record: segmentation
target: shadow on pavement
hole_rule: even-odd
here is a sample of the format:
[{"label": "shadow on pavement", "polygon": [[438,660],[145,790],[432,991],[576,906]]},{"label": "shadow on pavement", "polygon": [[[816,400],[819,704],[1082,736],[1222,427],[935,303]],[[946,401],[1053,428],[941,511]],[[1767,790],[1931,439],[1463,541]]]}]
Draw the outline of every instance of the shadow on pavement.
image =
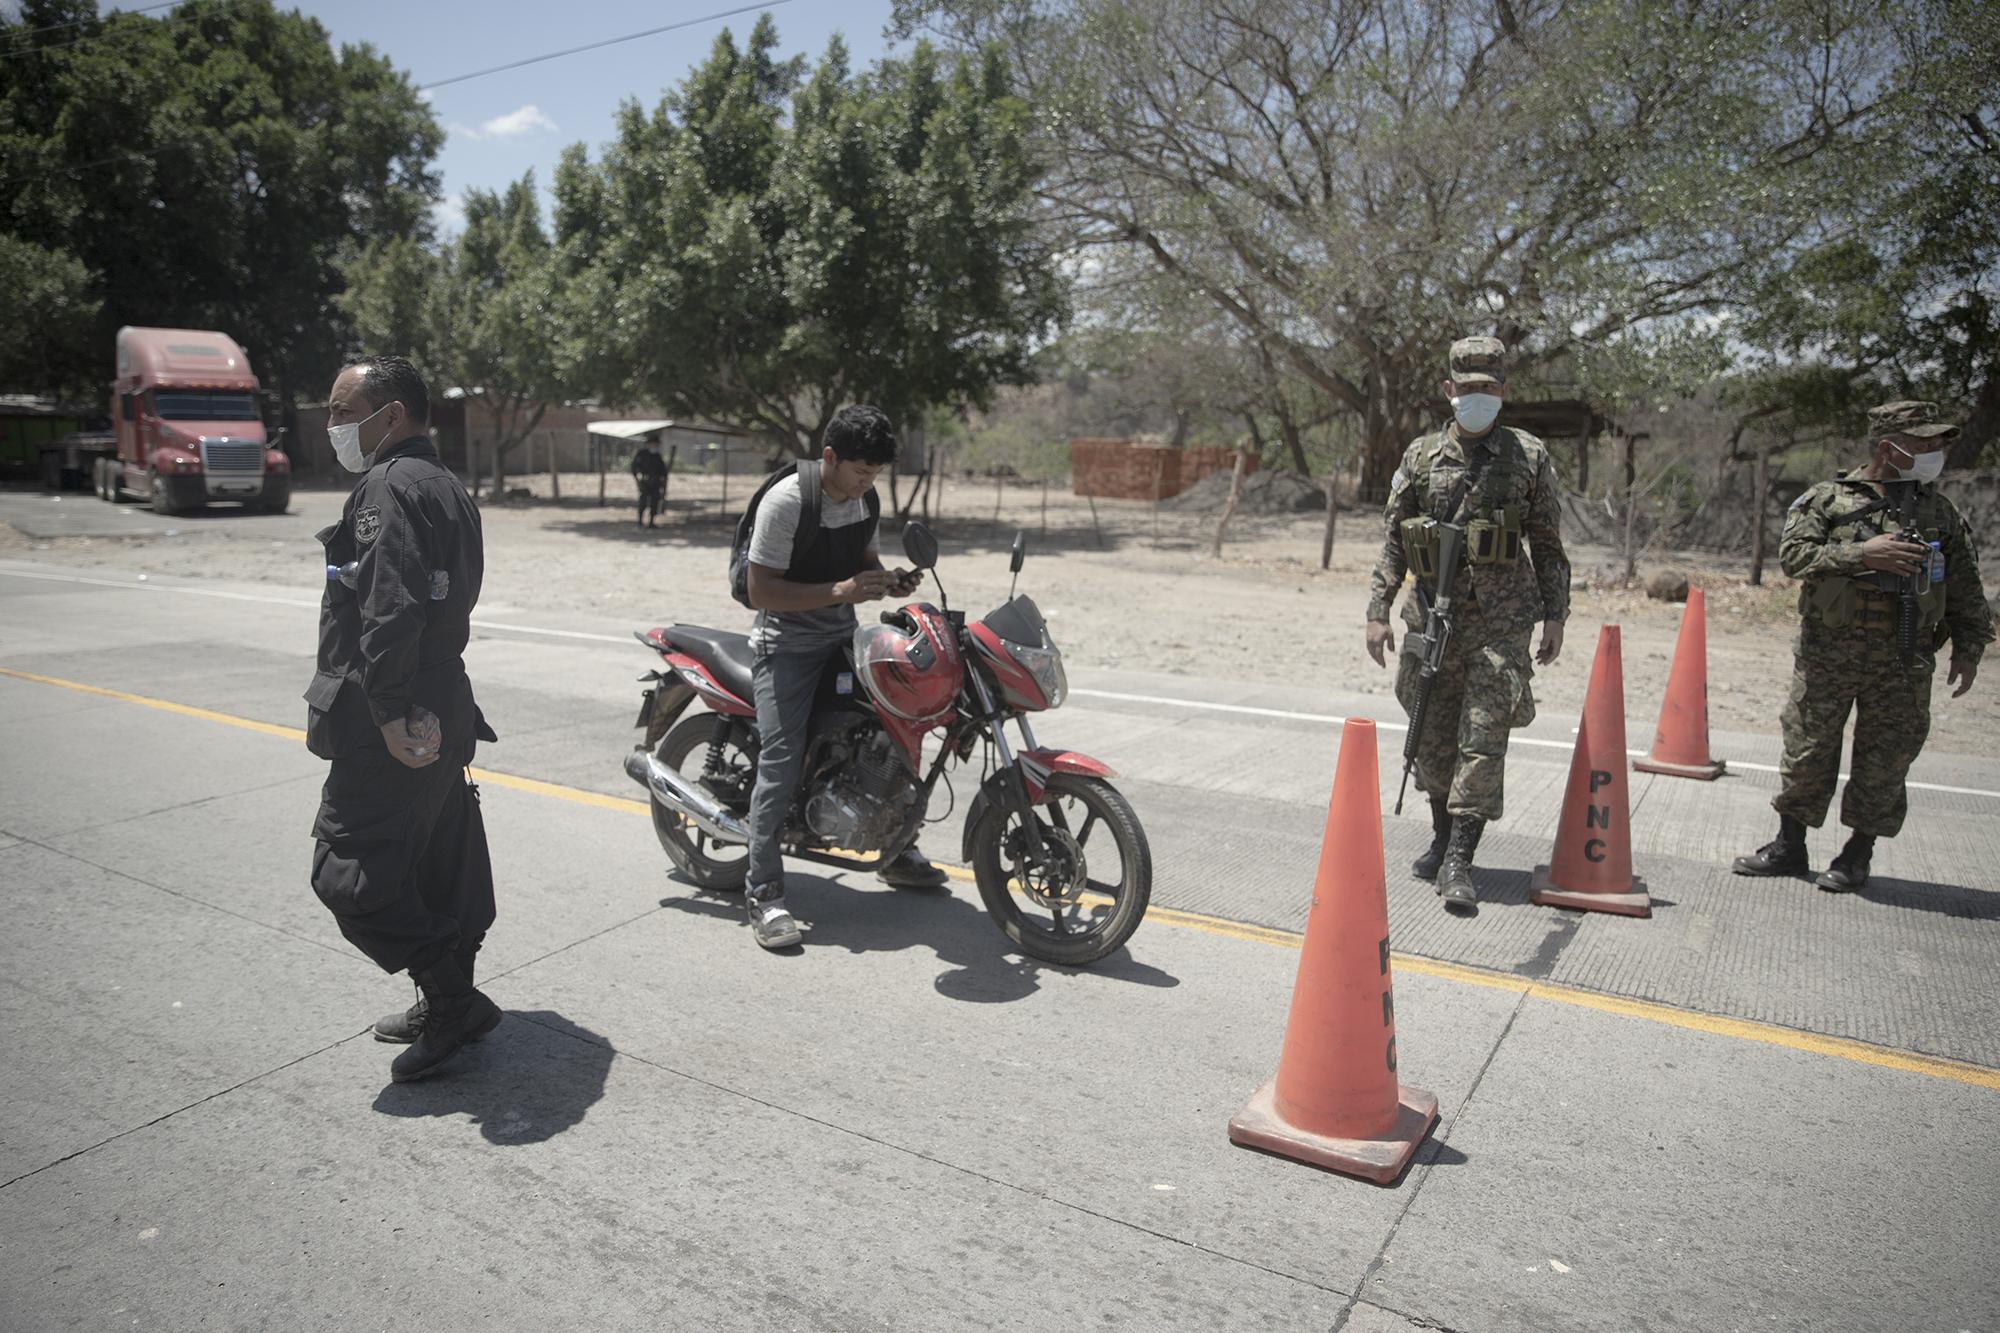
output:
[{"label": "shadow on pavement", "polygon": [[1920,910],[1963,919],[1983,921],[2000,920],[2000,893],[1953,885],[1871,876],[1869,882],[1851,895],[1884,906]]},{"label": "shadow on pavement", "polygon": [[373,1108],[382,1114],[404,1117],[468,1115],[487,1141],[500,1146],[542,1143],[582,1123],[590,1107],[602,1098],[614,1050],[605,1038],[550,1011],[509,1011],[499,1028],[482,1041],[460,1052],[437,1075],[415,1083],[391,1083],[378,1094]]},{"label": "shadow on pavement", "polygon": [[[803,947],[779,952],[781,956],[832,946],[858,954],[926,948],[951,967],[934,978],[934,988],[944,997],[971,1003],[1006,1003],[1026,998],[1040,989],[1042,974],[1099,976],[1163,989],[1180,985],[1178,977],[1134,959],[1125,947],[1088,968],[1066,968],[1021,956],[982,908],[952,894],[854,889],[826,877],[789,873],[787,902],[806,929]],[[663,898],[660,906],[735,924],[744,920],[740,897],[703,896]],[[755,948],[746,933],[740,947]]]}]

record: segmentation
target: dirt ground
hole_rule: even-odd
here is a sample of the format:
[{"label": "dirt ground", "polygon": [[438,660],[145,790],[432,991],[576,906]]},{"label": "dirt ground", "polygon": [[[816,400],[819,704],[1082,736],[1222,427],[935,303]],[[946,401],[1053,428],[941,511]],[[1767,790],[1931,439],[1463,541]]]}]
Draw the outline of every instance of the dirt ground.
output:
[{"label": "dirt ground", "polygon": [[[1221,558],[1210,558],[1213,510],[1122,501],[1089,501],[1034,484],[951,479],[933,505],[944,587],[957,605],[980,611],[1007,595],[1007,552],[1017,530],[1027,536],[1030,557],[1019,585],[1042,605],[1073,672],[1117,668],[1381,694],[1383,716],[1395,715],[1390,673],[1367,659],[1361,634],[1370,572],[1380,544],[1379,514],[1349,510],[1339,516],[1331,569],[1320,570],[1321,515],[1241,515],[1230,525]],[[734,520],[751,488],[748,478],[721,478],[675,476],[666,513],[656,530],[634,526],[630,479],[612,477],[600,508],[595,478],[565,477],[561,504],[550,502],[546,476],[527,483],[535,498],[486,504],[487,582],[481,610],[529,619],[538,610],[588,616],[616,629],[684,620],[733,627],[748,618],[726,593],[723,567]],[[1797,591],[1773,570],[1762,588],[1747,585],[1744,565],[1678,556],[1641,565],[1641,579],[1659,569],[1683,570],[1707,592],[1711,722],[1714,729],[1775,734],[1788,680]],[[0,524],[0,556],[196,577],[226,577],[314,587],[310,526],[332,519],[338,497],[305,493],[283,531],[192,521],[171,537],[30,540]],[[1630,745],[1647,745],[1671,661],[1682,608],[1617,586],[1613,553],[1584,547],[1571,551],[1575,574],[1572,617],[1562,659],[1537,673],[1534,690],[1544,719],[1578,714],[1600,625],[1621,627]],[[1960,754],[2000,753],[2000,666],[1961,701],[1948,699],[1941,666],[1934,692],[1934,745]],[[883,538],[888,561],[899,561],[892,523]]]}]

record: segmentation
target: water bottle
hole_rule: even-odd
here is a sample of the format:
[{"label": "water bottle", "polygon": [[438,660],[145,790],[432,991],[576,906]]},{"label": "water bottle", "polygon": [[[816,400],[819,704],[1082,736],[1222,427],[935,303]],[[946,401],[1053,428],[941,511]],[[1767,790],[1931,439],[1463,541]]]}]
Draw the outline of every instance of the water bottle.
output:
[{"label": "water bottle", "polygon": [[331,564],[326,566],[326,577],[329,582],[338,582],[352,590],[358,590],[359,560],[336,566]]},{"label": "water bottle", "polygon": [[1930,548],[1928,582],[1933,585],[1941,584],[1945,577],[1946,563],[1941,547],[1941,541],[1932,541],[1928,543]]}]

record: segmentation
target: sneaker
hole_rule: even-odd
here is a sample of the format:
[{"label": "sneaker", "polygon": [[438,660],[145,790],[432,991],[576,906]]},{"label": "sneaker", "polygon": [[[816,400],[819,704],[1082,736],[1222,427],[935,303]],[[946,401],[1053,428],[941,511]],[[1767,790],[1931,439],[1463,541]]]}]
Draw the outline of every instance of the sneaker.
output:
[{"label": "sneaker", "polygon": [[746,918],[758,945],[769,951],[796,946],[802,942],[802,933],[795,919],[785,905],[781,887],[765,886],[746,895]]}]

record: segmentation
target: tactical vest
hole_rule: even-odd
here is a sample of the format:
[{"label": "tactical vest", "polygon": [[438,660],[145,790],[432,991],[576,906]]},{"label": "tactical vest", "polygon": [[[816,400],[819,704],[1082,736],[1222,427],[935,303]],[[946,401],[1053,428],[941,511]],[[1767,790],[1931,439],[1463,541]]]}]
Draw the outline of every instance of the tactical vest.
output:
[{"label": "tactical vest", "polygon": [[[1893,633],[1900,588],[1897,576],[1870,570],[1854,576],[1829,575],[1810,582],[1803,594],[1807,613],[1828,628]],[[1919,642],[1936,642],[1945,610],[1946,596],[1941,554],[1934,553],[1918,573]],[[1872,517],[1876,519],[1876,532],[1901,530],[1894,510],[1877,510],[1865,515],[1858,514],[1831,522],[1828,531]],[[1918,529],[1924,543],[1943,543],[1943,527],[1935,522]]]},{"label": "tactical vest", "polygon": [[[1471,567],[1507,567],[1518,563],[1521,553],[1523,521],[1521,504],[1492,505],[1489,496],[1507,494],[1514,449],[1496,448],[1488,467],[1473,488],[1478,506],[1464,523],[1465,562]],[[1419,464],[1427,469],[1427,501],[1432,512],[1403,520],[1399,524],[1407,565],[1419,579],[1435,580],[1439,572],[1439,523],[1451,521],[1455,515],[1439,512],[1450,503],[1450,497],[1440,497],[1435,472],[1444,436],[1439,435],[1430,448],[1428,457]]]}]

